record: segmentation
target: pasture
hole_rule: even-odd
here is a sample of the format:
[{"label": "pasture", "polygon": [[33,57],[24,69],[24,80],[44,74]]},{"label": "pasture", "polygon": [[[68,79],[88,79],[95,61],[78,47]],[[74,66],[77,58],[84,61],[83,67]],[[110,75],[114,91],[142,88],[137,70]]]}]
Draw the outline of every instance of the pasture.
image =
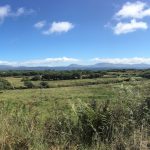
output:
[{"label": "pasture", "polygon": [[[21,86],[24,86],[21,77],[2,77],[12,84],[14,88],[10,90],[1,90],[0,97],[0,149],[7,149],[26,150],[31,149],[35,150],[64,149],[70,149],[74,150],[81,149],[90,149],[103,150],[107,149],[120,150],[136,148],[137,147],[143,150],[148,147],[150,142],[149,129],[150,112],[149,109],[149,101],[150,80],[137,77],[133,77],[128,80],[124,77],[110,78],[82,79],[54,81],[47,81],[50,87],[48,88],[17,89]],[[40,81],[33,81],[34,85],[38,85]]]}]

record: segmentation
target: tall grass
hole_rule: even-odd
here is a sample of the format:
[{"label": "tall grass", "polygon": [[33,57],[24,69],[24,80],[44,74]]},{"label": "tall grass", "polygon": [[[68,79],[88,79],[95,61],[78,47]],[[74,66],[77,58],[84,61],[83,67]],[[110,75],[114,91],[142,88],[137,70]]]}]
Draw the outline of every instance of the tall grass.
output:
[{"label": "tall grass", "polygon": [[42,98],[40,102],[32,103],[27,103],[7,101],[0,101],[0,149],[5,150],[43,150],[56,149],[61,150],[65,149],[74,150],[81,149],[110,150],[127,150],[125,149],[135,150],[147,148],[148,149],[150,145],[150,98],[148,97],[149,85],[143,92],[143,89],[133,88],[129,86],[123,86],[123,85],[114,90],[118,93],[114,99],[110,99],[101,101],[92,100],[87,102],[80,100],[78,102],[68,101],[68,105],[65,110],[58,107],[59,102],[55,100],[52,102],[53,108],[52,110],[47,110],[47,114],[44,118],[40,112],[41,111],[35,108],[42,103],[46,103]]}]

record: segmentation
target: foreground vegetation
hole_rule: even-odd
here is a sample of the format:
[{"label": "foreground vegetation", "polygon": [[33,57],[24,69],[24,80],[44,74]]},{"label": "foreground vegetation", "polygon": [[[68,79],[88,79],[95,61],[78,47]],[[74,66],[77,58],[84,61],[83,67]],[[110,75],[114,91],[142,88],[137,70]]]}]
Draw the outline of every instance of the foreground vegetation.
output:
[{"label": "foreground vegetation", "polygon": [[[0,95],[0,148],[3,150],[26,150],[30,149],[37,150],[54,150],[56,149],[61,150],[65,149],[74,150],[89,150],[93,149],[98,150],[139,150],[150,149],[150,97],[149,93],[150,89],[150,80],[141,76],[141,72],[128,71],[122,72],[117,71],[115,75],[119,74],[114,78],[114,72],[107,72],[107,76],[95,79],[83,79],[54,81],[44,81],[48,83],[49,87],[45,88],[39,87],[39,85],[42,81],[30,81],[37,87],[27,89],[19,88],[18,87],[25,86],[22,80],[25,76],[20,76],[16,78],[16,76],[2,77],[1,81],[1,85],[7,83],[8,87],[2,88]],[[34,76],[27,76],[31,79]]]}]

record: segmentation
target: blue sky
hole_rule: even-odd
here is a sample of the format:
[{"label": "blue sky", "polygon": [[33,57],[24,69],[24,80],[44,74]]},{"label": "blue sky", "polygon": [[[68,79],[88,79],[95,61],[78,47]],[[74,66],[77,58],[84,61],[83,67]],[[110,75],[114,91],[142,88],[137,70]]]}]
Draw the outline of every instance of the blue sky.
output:
[{"label": "blue sky", "polygon": [[129,1],[123,0],[81,0],[29,0],[31,1],[23,0],[2,0],[0,3],[0,64],[37,66],[42,65],[54,66],[61,65],[66,65],[74,63],[83,64],[93,64],[99,62],[122,63],[150,63],[150,32],[149,28],[150,24],[150,2],[141,0],[140,1],[130,0]]}]

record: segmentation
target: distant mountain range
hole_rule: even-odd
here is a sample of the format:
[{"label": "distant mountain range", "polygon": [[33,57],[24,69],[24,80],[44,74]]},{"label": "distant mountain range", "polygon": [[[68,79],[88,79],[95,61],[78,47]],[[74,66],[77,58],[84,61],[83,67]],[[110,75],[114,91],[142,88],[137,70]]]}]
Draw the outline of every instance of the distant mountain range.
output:
[{"label": "distant mountain range", "polygon": [[90,65],[82,65],[72,64],[68,66],[64,66],[52,67],[45,66],[35,67],[31,67],[21,66],[17,67],[5,65],[0,65],[0,70],[100,70],[117,69],[150,69],[150,64],[135,64],[131,65],[127,64],[119,64],[103,63],[96,63],[98,64]]}]

